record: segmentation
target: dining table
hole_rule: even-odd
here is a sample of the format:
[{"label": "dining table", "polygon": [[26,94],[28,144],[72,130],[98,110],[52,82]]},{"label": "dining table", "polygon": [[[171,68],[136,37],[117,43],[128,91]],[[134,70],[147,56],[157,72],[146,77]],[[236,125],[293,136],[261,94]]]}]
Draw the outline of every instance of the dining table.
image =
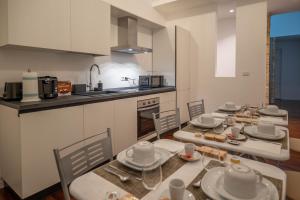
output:
[{"label": "dining table", "polygon": [[[143,187],[142,179],[136,179],[137,176],[141,176],[141,172],[134,170],[123,165],[116,160],[114,160],[105,165],[100,167],[77,178],[72,182],[69,188],[71,195],[77,200],[104,200],[107,192],[117,192],[121,197],[130,194],[136,198],[129,198],[129,199],[152,200],[159,200],[162,193],[168,189],[170,180],[177,178],[183,181],[187,190],[191,192],[195,197],[196,200],[212,200],[211,196],[208,195],[200,188],[193,187],[193,183],[197,182],[203,178],[207,172],[207,168],[212,169],[219,167],[224,167],[224,164],[229,164],[233,155],[229,154],[226,157],[223,161],[208,157],[204,158],[204,162],[200,160],[192,162],[185,161],[176,154],[184,149],[184,143],[176,143],[181,145],[177,145],[173,146],[178,149],[170,151],[170,159],[162,165],[162,173],[163,177],[161,183],[156,190],[148,190]],[[278,193],[272,195],[278,196],[278,200],[284,200],[286,195],[286,175],[282,170],[275,166],[257,161],[239,157],[240,162],[256,171],[260,172],[264,177],[274,184]],[[108,173],[103,169],[110,165],[112,165],[129,174],[135,173],[137,175],[131,177],[130,181],[123,182],[115,176]],[[170,145],[162,139],[159,143],[154,142],[154,146],[157,148],[164,148],[164,144],[166,144],[166,150],[170,150]],[[223,198],[217,196],[216,200],[222,200]]]},{"label": "dining table", "polygon": [[[282,117],[278,117],[262,115],[257,112],[254,116],[248,116],[244,114],[247,110],[246,108],[242,111],[232,112],[228,112],[221,110],[217,110],[210,114],[213,118],[226,121],[226,118],[231,117],[235,120],[234,126],[241,128],[241,134],[245,135],[245,139],[241,141],[237,141],[236,144],[230,143],[228,137],[224,142],[220,142],[213,140],[208,140],[203,136],[199,138],[199,134],[211,133],[216,134],[227,136],[231,133],[231,128],[233,125],[222,128],[225,129],[217,132],[213,129],[208,130],[192,125],[189,121],[186,126],[181,129],[173,134],[174,138],[180,141],[195,143],[195,144],[211,146],[223,149],[237,153],[249,155],[256,159],[258,157],[265,159],[270,159],[276,161],[284,161],[289,160],[290,156],[289,132],[288,125],[288,115]],[[270,123],[274,124],[277,128],[281,130],[285,133],[285,137],[281,139],[277,140],[270,140],[253,137],[249,136],[243,131],[246,126],[251,126],[256,125],[263,122],[266,123]]]}]

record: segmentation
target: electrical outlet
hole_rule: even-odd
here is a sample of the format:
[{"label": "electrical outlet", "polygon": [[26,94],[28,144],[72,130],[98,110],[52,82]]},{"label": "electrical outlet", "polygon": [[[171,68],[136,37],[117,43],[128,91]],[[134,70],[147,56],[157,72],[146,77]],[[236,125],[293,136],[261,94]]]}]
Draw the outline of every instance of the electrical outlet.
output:
[{"label": "electrical outlet", "polygon": [[250,76],[250,72],[244,72],[243,71],[242,76]]}]

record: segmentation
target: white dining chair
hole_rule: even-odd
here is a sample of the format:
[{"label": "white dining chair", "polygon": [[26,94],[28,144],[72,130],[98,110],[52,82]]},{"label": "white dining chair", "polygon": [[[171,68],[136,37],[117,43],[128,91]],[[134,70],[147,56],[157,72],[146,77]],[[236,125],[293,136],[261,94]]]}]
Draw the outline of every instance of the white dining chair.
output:
[{"label": "white dining chair", "polygon": [[113,160],[111,133],[109,127],[106,131],[77,142],[65,147],[58,149],[59,148],[54,149],[54,154],[61,182],[62,189],[64,194],[65,200],[70,200],[69,188],[68,188],[72,181],[78,177],[84,174],[107,161]]},{"label": "white dining chair", "polygon": [[[300,182],[300,172],[296,171],[286,170],[287,178],[287,196],[293,200],[297,200],[300,199],[300,192],[299,188]],[[294,138],[289,138],[290,142],[290,149],[292,150],[300,153],[300,139]]]},{"label": "white dining chair", "polygon": [[156,131],[157,135],[157,139],[154,143],[154,146],[159,147],[164,146],[162,147],[167,148],[168,152],[175,153],[182,149],[183,149],[183,144],[180,142],[174,140],[168,139],[161,139],[161,134],[163,134],[169,131],[176,130],[176,129],[181,130],[180,117],[180,112],[178,108],[175,110],[170,110],[158,113],[153,113],[153,118]]},{"label": "white dining chair", "polygon": [[158,113],[153,113],[153,117],[155,128],[157,135],[157,139],[160,139],[160,135],[174,129],[178,128],[179,130],[181,129],[180,118],[180,112],[178,107],[176,110],[170,110]]},{"label": "white dining chair", "polygon": [[200,116],[200,115],[205,113],[204,100],[202,99],[197,101],[192,101],[187,103],[188,109],[190,120],[194,119],[196,117]]}]

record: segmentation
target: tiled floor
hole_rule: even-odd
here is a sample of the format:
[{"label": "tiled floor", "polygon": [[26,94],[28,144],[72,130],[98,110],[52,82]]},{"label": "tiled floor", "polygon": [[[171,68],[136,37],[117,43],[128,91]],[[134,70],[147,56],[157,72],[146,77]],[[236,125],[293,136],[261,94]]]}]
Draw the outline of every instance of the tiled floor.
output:
[{"label": "tiled floor", "polygon": [[[291,156],[290,160],[283,162],[280,163],[280,167],[283,169],[295,170],[300,172],[300,153],[295,152],[291,151]],[[290,132],[290,136],[293,137],[300,138],[300,118],[290,118],[289,125]],[[63,194],[59,188],[47,195],[43,195],[46,197],[37,197],[33,199],[40,200],[64,200]],[[0,200],[18,200],[18,198],[8,189],[4,189],[0,190]],[[166,136],[166,137],[170,138],[172,137],[171,135],[173,134],[171,134]],[[270,164],[278,164],[273,162],[269,161]]]}]

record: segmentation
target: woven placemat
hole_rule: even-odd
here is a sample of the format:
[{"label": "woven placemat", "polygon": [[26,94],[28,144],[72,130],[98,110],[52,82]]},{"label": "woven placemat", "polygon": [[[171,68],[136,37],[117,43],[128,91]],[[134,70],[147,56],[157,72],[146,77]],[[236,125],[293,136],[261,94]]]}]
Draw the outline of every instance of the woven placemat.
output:
[{"label": "woven placemat", "polygon": [[[203,132],[201,131],[202,129],[192,125],[193,124],[188,124],[186,127],[182,128],[182,131],[190,132],[192,133]],[[282,147],[280,148],[287,150],[288,148],[288,143],[287,132],[288,131],[284,130],[286,133],[285,137],[282,139],[274,141],[272,142],[281,143],[282,145]],[[209,130],[208,129],[207,133],[214,133],[213,130],[213,129]],[[268,142],[270,140],[265,140],[260,138],[256,138],[256,139],[260,139],[259,140]],[[248,137],[250,137],[243,133],[241,133],[247,136]],[[244,141],[239,141],[242,142]]]},{"label": "woven placemat", "polygon": [[[196,200],[205,200],[210,199],[203,191],[200,186],[200,188],[198,188],[194,187],[193,184],[203,178],[204,176],[207,172],[206,170],[202,170],[197,176],[189,185],[187,188],[187,190],[189,190],[195,196]],[[267,179],[274,184],[274,185],[277,189],[279,195],[279,199],[282,200],[282,187],[283,185],[282,180],[266,176],[263,175],[263,177]],[[219,162],[214,160],[212,160],[207,164],[207,168],[210,169],[214,168],[215,167],[220,167],[223,165]]]},{"label": "woven placemat", "polygon": [[[135,179],[134,176],[130,176],[132,177],[129,181],[125,182],[126,183],[120,181],[119,178],[105,171],[103,168],[108,167],[108,165],[112,165],[117,167],[122,170],[136,175],[136,176],[141,177],[141,172],[134,170],[123,165],[116,160],[113,161],[101,167],[94,170],[93,172],[126,191],[131,194],[140,199],[150,192],[149,190],[145,189],[141,181]],[[181,159],[176,155],[172,157],[167,161],[167,162],[162,165],[162,169],[163,181],[184,165],[186,162]],[[120,174],[123,174],[118,171],[114,170],[113,170]],[[125,174],[123,175],[127,175],[129,174]]]}]

